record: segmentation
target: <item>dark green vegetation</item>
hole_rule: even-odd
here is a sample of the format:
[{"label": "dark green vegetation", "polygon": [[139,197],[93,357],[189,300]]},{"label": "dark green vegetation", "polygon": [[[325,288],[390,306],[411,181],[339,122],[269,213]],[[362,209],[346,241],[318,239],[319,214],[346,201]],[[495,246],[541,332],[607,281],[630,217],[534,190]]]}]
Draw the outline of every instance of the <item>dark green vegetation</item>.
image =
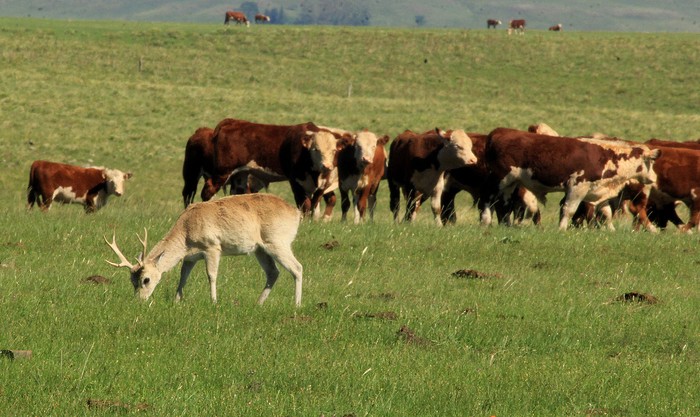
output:
[{"label": "dark green vegetation", "polygon": [[[185,141],[196,128],[232,116],[271,124],[307,121],[350,129],[367,128],[394,136],[406,128],[461,127],[473,132],[545,122],[567,136],[598,131],[635,140],[650,138],[696,139],[700,130],[696,37],[691,35],[535,33],[509,38],[501,31],[339,29],[286,27],[243,28],[206,25],[68,22],[0,20],[0,136],[2,165],[0,211],[0,349],[33,350],[32,359],[0,359],[0,415],[107,415],[146,408],[149,415],[356,416],[438,415],[443,416],[699,415],[700,297],[698,235],[632,233],[629,219],[618,220],[618,232],[591,230],[557,232],[555,203],[545,209],[544,227],[481,228],[467,196],[461,199],[458,225],[438,231],[424,209],[415,225],[394,225],[389,218],[386,186],[381,189],[376,223],[363,225],[303,223],[294,248],[305,269],[303,308],[294,310],[291,278],[285,272],[263,308],[254,304],[264,282],[262,271],[250,257],[223,258],[219,273],[219,305],[210,305],[203,265],[197,265],[180,305],[173,304],[178,271],[167,272],[149,303],[136,302],[126,273],[104,263],[115,258],[101,238],[115,230],[122,250],[131,257],[140,249],[134,234],[148,228],[152,246],[168,230],[181,210],[181,165]],[[34,159],[101,165],[134,171],[125,195],[89,217],[77,206],[56,206],[46,213],[24,211],[28,167]],[[633,291],[654,295],[658,303],[615,300]],[[92,275],[105,276],[110,284],[84,283]],[[280,183],[270,190],[289,198],[288,188]]]},{"label": "dark green vegetation", "polygon": [[362,0],[345,1],[329,0],[279,0],[274,2],[253,0],[226,1],[222,0],[166,0],[143,2],[124,0],[63,0],[59,2],[42,0],[0,0],[0,14],[7,16],[57,19],[84,19],[223,23],[223,12],[229,9],[243,10],[251,20],[255,13],[260,12],[270,15],[275,24],[305,24],[398,27],[424,27],[485,28],[487,18],[499,19],[506,24],[511,19],[526,18],[529,28],[542,30],[561,22],[565,30],[585,31],[700,32],[700,4],[694,0],[613,0],[602,2],[594,2],[587,0],[533,0],[526,2],[514,2],[510,0],[410,0],[394,1]]}]

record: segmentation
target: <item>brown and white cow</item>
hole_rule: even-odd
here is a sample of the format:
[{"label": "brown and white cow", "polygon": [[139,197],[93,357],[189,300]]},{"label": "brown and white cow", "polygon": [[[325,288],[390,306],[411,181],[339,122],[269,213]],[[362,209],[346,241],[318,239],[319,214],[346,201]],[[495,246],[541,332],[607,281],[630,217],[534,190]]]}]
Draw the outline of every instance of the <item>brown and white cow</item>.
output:
[{"label": "brown and white cow", "polygon": [[509,35],[513,33],[514,32],[517,34],[524,34],[526,24],[526,20],[522,19],[514,19],[509,22],[508,33]]},{"label": "brown and white cow", "polygon": [[[653,183],[656,179],[656,174],[652,168],[654,160],[662,153],[658,150],[653,150],[644,144],[635,145],[622,141],[560,137],[556,137],[503,128],[497,128],[489,134],[486,146],[486,158],[491,171],[491,181],[498,183],[500,197],[508,204],[515,187],[521,185],[530,190],[544,203],[547,192],[565,191],[565,198],[561,208],[559,228],[564,230],[568,227],[570,219],[582,201],[590,202],[596,205],[618,195],[626,184],[635,181],[645,185]],[[610,223],[608,228],[615,228]]]},{"label": "brown and white cow", "polygon": [[398,219],[401,191],[406,201],[406,209],[404,221],[410,221],[414,219],[416,211],[425,200],[431,197],[431,206],[437,225],[442,227],[441,212],[441,196],[444,185],[444,175],[446,171],[477,163],[477,158],[472,151],[472,142],[470,138],[463,130],[443,131],[437,129],[422,133],[416,133],[408,130],[397,136],[391,144],[387,169],[387,177],[390,193],[390,208],[396,222]]},{"label": "brown and white cow", "polygon": [[531,217],[534,224],[540,224],[541,216],[536,197],[523,187],[517,187],[512,198],[515,207],[507,208],[502,204],[502,200],[497,200],[490,205],[489,197],[498,191],[497,186],[486,181],[489,175],[489,168],[484,157],[487,135],[473,132],[468,133],[472,143],[472,151],[477,159],[477,163],[452,170],[445,176],[445,184],[441,199],[441,216],[443,224],[455,223],[457,219],[456,215],[455,200],[458,193],[464,190],[471,195],[474,205],[477,206],[481,223],[488,226],[492,221],[492,212],[495,210],[499,223],[506,222],[505,217],[514,214],[516,222],[520,222]]},{"label": "brown and white cow", "polygon": [[[207,127],[199,127],[188,140],[185,149],[185,155],[183,163],[182,173],[184,184],[182,192],[184,207],[186,207],[193,202],[199,180],[203,177],[208,180],[214,170],[214,154],[212,137],[215,130]],[[230,179],[222,188],[226,188],[229,184],[231,194],[254,193],[268,187],[269,183],[261,180],[251,175],[235,177]]]},{"label": "brown and white cow", "polygon": [[320,129],[311,122],[295,125],[278,125],[262,124],[236,119],[224,119],[216,127],[212,138],[214,150],[214,171],[211,177],[206,181],[202,196],[205,201],[211,199],[229,178],[252,175],[266,182],[289,181],[297,206],[307,215],[311,213],[311,198],[319,187],[319,177],[331,171],[334,167],[334,161],[337,150],[337,140],[332,133]]},{"label": "brown and white cow", "polygon": [[40,160],[33,162],[30,169],[28,189],[28,209],[32,208],[36,202],[43,211],[49,210],[53,202],[82,204],[87,213],[92,213],[104,206],[110,195],[121,196],[124,192],[124,181],[132,177],[132,173],[125,173],[119,170],[96,167],[82,167],[60,163]]},{"label": "brown and white cow", "polygon": [[487,29],[492,28],[496,29],[499,24],[503,23],[499,20],[493,19],[488,19],[487,22]]},{"label": "brown and white cow", "polygon": [[[652,148],[661,150],[661,155],[655,162],[653,168],[656,174],[656,180],[653,184],[648,194],[648,201],[641,201],[645,204],[630,204],[630,210],[636,215],[638,222],[653,221],[664,229],[669,221],[675,225],[682,231],[690,232],[695,229],[700,229],[700,144],[696,142],[675,142],[652,139],[644,143]],[[678,202],[682,202],[688,207],[690,214],[686,224],[677,215],[675,208]]]},{"label": "brown and white cow", "polygon": [[255,22],[258,23],[263,23],[270,22],[270,17],[266,15],[262,14],[256,14],[255,17]]},{"label": "brown and white cow", "polygon": [[224,24],[229,24],[230,21],[234,21],[237,24],[244,24],[247,26],[251,25],[250,24],[246,16],[243,12],[235,11],[227,11],[225,15],[225,20]]},{"label": "brown and white cow", "polygon": [[355,134],[352,141],[338,151],[337,164],[342,213],[342,220],[345,221],[351,204],[348,193],[352,193],[354,210],[354,223],[358,224],[364,220],[368,208],[371,221],[372,220],[376,203],[376,197],[380,182],[384,176],[386,165],[387,155],[385,147],[390,138],[386,134],[379,139],[374,133],[367,131],[362,131]]},{"label": "brown and white cow", "polygon": [[551,31],[562,31],[563,29],[563,27],[561,23],[554,25],[549,27],[548,30]]}]

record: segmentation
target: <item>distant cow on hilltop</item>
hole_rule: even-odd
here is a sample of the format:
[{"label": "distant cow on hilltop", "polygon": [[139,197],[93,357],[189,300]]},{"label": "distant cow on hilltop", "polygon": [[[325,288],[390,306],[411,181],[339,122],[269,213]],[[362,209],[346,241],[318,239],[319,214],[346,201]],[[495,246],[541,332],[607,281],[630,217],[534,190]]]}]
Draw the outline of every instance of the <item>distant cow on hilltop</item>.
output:
[{"label": "distant cow on hilltop", "polygon": [[511,20],[509,24],[508,33],[509,35],[514,32],[518,34],[524,34],[524,32],[526,24],[526,20],[522,19],[514,19],[516,20]]},{"label": "distant cow on hilltop", "polygon": [[266,15],[262,14],[256,14],[255,17],[255,23],[261,23],[270,22],[270,17]]},{"label": "distant cow on hilltop", "polygon": [[492,28],[492,26],[495,30],[499,24],[503,23],[499,20],[493,19],[488,19],[487,22],[487,29]]},{"label": "distant cow on hilltop", "polygon": [[249,27],[250,23],[247,18],[243,12],[233,11],[227,11],[225,15],[225,20],[224,24],[229,24],[230,21],[233,21],[237,24],[244,24]]}]

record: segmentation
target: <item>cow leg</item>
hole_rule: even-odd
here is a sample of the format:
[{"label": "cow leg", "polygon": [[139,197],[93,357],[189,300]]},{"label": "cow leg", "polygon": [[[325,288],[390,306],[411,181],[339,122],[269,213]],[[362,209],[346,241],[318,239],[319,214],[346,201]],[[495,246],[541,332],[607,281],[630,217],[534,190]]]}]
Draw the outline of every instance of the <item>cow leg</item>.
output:
[{"label": "cow leg", "polygon": [[[700,226],[700,190],[696,189],[692,189],[690,193],[692,198],[688,206],[690,210],[690,214],[688,222],[683,226],[682,230],[686,232],[692,232],[692,230]],[[675,213],[675,207],[674,210]]]},{"label": "cow leg", "polygon": [[349,211],[351,203],[348,194],[348,190],[345,190],[341,188],[340,187],[339,191],[341,198],[341,221],[345,222],[347,219],[347,212]]},{"label": "cow leg", "polygon": [[613,215],[612,209],[608,201],[602,203],[597,209],[601,219],[601,223],[607,226],[609,230],[614,231],[615,229],[612,221]]},{"label": "cow leg", "polygon": [[418,192],[414,189],[404,189],[404,197],[406,201],[406,208],[404,218],[404,222],[411,222],[416,216],[422,202],[422,194]]},{"label": "cow leg", "polygon": [[373,221],[375,206],[376,208],[376,199],[378,190],[378,186],[376,186],[369,192],[367,206],[369,211],[370,221]]},{"label": "cow leg", "polygon": [[367,210],[371,193],[371,186],[365,186],[356,194],[357,198],[355,205],[356,210],[355,215],[355,224],[359,224],[365,217]]},{"label": "cow leg", "polygon": [[187,282],[189,276],[195,265],[198,260],[183,260],[180,273],[180,279],[179,284],[177,290],[175,301],[178,302],[182,300],[183,294],[183,290]]},{"label": "cow leg", "polygon": [[572,186],[567,191],[560,209],[560,217],[559,230],[567,230],[570,221],[576,212],[583,199],[586,194],[586,189],[577,189],[581,187]]},{"label": "cow leg", "polygon": [[395,183],[389,179],[388,184],[390,195],[390,209],[393,215],[394,222],[398,222],[398,218],[400,202],[400,191],[399,186]]},{"label": "cow leg", "polygon": [[441,215],[442,203],[441,199],[445,181],[444,180],[444,176],[441,176],[436,186],[433,191],[432,195],[430,196],[431,200],[431,207],[434,217],[435,224],[439,227],[443,226]]},{"label": "cow leg", "polygon": [[323,217],[323,221],[331,221],[333,211],[337,200],[336,196],[334,192],[323,194],[323,198],[326,206]]},{"label": "cow leg", "polygon": [[321,215],[320,214],[320,201],[323,196],[323,190],[321,189],[317,189],[313,194],[310,201],[311,209],[312,215],[313,213],[313,218],[314,220],[318,219]]},{"label": "cow leg", "polygon": [[441,198],[441,220],[443,224],[448,224],[446,223],[455,224],[457,219],[455,209],[455,199],[460,190],[458,187],[449,187],[443,191]]},{"label": "cow leg", "polygon": [[308,217],[311,213],[312,205],[312,201],[307,195],[304,189],[298,182],[294,180],[289,180],[297,207],[300,209],[304,217]]}]

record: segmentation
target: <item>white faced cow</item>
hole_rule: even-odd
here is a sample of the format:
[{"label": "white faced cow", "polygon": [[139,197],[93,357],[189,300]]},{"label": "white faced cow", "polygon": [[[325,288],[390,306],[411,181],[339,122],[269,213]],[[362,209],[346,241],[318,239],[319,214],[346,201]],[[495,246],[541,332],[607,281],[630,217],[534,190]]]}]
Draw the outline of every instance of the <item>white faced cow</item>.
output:
[{"label": "white faced cow", "polygon": [[441,215],[441,196],[444,185],[444,175],[446,171],[477,163],[477,158],[472,151],[472,143],[470,138],[463,130],[445,131],[436,129],[420,134],[407,130],[394,139],[390,147],[389,160],[387,170],[387,177],[390,193],[390,208],[396,221],[398,217],[401,190],[406,201],[405,221],[411,221],[415,216],[416,211],[422,203],[430,197],[432,210],[435,217],[435,221],[438,226],[442,226]]},{"label": "white faced cow", "polygon": [[60,163],[40,160],[33,162],[30,171],[28,189],[28,209],[31,209],[36,202],[43,211],[49,210],[53,202],[82,204],[87,214],[96,211],[107,203],[107,199],[110,195],[121,196],[124,192],[124,181],[132,177],[132,173],[125,173],[119,170],[94,167],[87,168]]}]

